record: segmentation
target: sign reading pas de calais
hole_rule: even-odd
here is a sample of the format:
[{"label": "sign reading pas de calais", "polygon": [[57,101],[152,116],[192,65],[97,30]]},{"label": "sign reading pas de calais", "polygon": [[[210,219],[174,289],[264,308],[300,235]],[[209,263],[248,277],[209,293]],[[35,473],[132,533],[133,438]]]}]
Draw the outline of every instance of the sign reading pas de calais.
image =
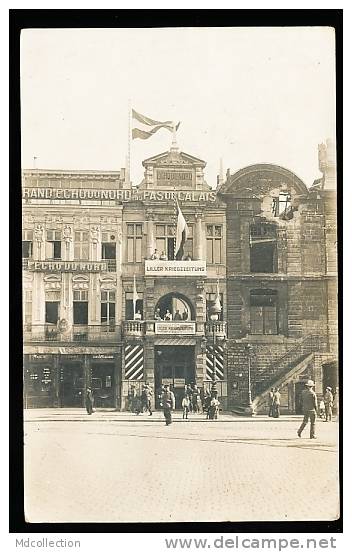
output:
[{"label": "sign reading pas de calais", "polygon": [[182,190],[178,191],[160,190],[127,190],[81,189],[59,188],[49,188],[25,187],[22,191],[23,199],[73,200],[88,200],[111,201],[113,200],[131,202],[136,201],[173,201],[178,200],[182,202],[215,202],[217,194],[213,191],[206,192],[202,191],[188,191]]}]

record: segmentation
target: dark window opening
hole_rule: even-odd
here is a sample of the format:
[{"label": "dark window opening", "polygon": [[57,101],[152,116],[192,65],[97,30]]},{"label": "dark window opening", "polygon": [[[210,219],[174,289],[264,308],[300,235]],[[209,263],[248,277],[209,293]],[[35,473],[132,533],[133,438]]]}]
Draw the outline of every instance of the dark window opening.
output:
[{"label": "dark window opening", "polygon": [[46,253],[46,259],[61,259],[61,231],[51,230],[47,230]]},{"label": "dark window opening", "polygon": [[222,246],[222,226],[216,225],[207,225],[206,229],[207,243],[207,262],[210,264],[221,264],[222,258],[221,252]]},{"label": "dark window opening", "polygon": [[277,272],[277,246],[276,225],[257,223],[250,226],[250,271],[257,273],[273,273]]},{"label": "dark window opening", "polygon": [[252,290],[250,293],[250,324],[251,334],[270,335],[278,334],[277,309],[277,291],[273,290]]},{"label": "dark window opening", "polygon": [[84,301],[74,301],[73,306],[73,321],[74,325],[87,325],[88,323],[88,302]]},{"label": "dark window opening", "polygon": [[288,216],[292,212],[291,199],[291,195],[287,192],[281,192],[278,197],[273,198],[272,205],[272,214],[276,217],[284,217],[286,213]]},{"label": "dark window opening", "polygon": [[[125,308],[125,319],[128,320],[134,320],[135,316],[133,299],[132,299],[128,297],[134,295],[131,293],[126,293]],[[141,316],[141,319],[143,319],[143,299],[138,299],[136,302],[136,313],[138,313],[138,310]]]},{"label": "dark window opening", "polygon": [[102,243],[102,259],[116,259],[116,244],[112,242],[107,242],[109,243]]},{"label": "dark window opening", "polygon": [[195,314],[191,304],[186,297],[180,295],[176,293],[169,293],[161,298],[157,303],[154,316],[156,320],[179,320],[188,321],[195,320]]},{"label": "dark window opening", "polygon": [[31,258],[33,253],[33,245],[32,241],[22,241],[22,257],[25,258]]},{"label": "dark window opening", "polygon": [[115,323],[115,291],[101,291],[101,325],[107,325],[112,328],[114,327]]},{"label": "dark window opening", "polygon": [[46,301],[45,304],[45,322],[48,324],[52,324],[56,325],[58,321],[59,309],[59,302]]}]

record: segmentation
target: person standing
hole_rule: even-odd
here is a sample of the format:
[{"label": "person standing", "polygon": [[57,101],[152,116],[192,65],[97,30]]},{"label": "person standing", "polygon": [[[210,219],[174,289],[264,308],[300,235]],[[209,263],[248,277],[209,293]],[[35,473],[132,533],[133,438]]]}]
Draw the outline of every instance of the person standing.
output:
[{"label": "person standing", "polygon": [[194,413],[197,413],[198,411],[198,390],[196,386],[194,385],[192,389],[192,409]]},{"label": "person standing", "polygon": [[94,398],[93,393],[91,387],[87,387],[86,391],[85,402],[86,409],[88,414],[91,415],[93,412],[94,402]]},{"label": "person standing", "polygon": [[275,418],[279,418],[280,416],[280,409],[281,399],[281,395],[278,388],[275,388],[273,396],[273,417]]},{"label": "person standing", "polygon": [[175,406],[175,398],[174,393],[170,390],[170,386],[168,384],[164,386],[164,390],[162,396],[162,406],[163,408],[166,425],[170,425],[172,422],[172,410],[174,410]]},{"label": "person standing", "polygon": [[274,388],[271,388],[271,389],[268,396],[268,404],[269,410],[268,415],[269,417],[273,417],[273,410],[274,392]]},{"label": "person standing", "polygon": [[190,401],[189,397],[186,392],[182,400],[183,415],[183,419],[188,419],[189,408],[190,406]]},{"label": "person standing", "polygon": [[325,416],[325,421],[327,422],[332,420],[332,411],[333,401],[332,388],[330,387],[326,387],[326,390],[324,396]]},{"label": "person standing", "polygon": [[306,389],[303,390],[301,399],[302,401],[302,406],[304,417],[301,425],[297,431],[298,437],[301,437],[301,435],[309,420],[310,422],[310,439],[316,439],[315,431],[316,415],[318,414],[318,410],[317,397],[313,389],[315,384],[312,380],[308,380],[305,385]]},{"label": "person standing", "polygon": [[145,410],[149,412],[149,416],[152,416],[153,412],[152,411],[152,390],[149,384],[147,383],[145,386],[144,391],[145,395]]}]

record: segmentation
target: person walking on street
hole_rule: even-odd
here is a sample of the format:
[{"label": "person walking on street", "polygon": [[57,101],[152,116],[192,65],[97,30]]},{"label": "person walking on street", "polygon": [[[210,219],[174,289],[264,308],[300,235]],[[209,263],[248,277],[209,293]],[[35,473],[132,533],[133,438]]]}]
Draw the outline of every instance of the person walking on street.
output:
[{"label": "person walking on street", "polygon": [[305,385],[306,389],[303,390],[301,399],[302,401],[302,406],[304,417],[302,423],[297,432],[299,438],[301,435],[308,422],[310,421],[310,439],[316,439],[315,430],[316,416],[318,412],[317,396],[313,390],[314,384],[313,380],[308,380]]},{"label": "person walking on street", "polygon": [[144,387],[144,399],[145,401],[144,406],[145,410],[149,412],[149,416],[152,416],[153,412],[152,411],[152,390],[149,384],[147,383]]},{"label": "person walking on street", "polygon": [[275,388],[273,398],[273,417],[275,418],[279,418],[280,416],[280,411],[281,395],[278,388]]},{"label": "person walking on street", "polygon": [[182,400],[183,415],[183,419],[188,419],[189,408],[190,406],[190,401],[189,397],[185,392],[185,394]]},{"label": "person walking on street", "polygon": [[206,412],[206,419],[209,419],[210,415],[210,411],[211,395],[209,390],[207,389],[205,392],[203,407],[203,412]]},{"label": "person walking on street", "polygon": [[271,388],[271,389],[268,396],[268,404],[269,410],[268,415],[269,417],[273,417],[273,410],[274,392],[274,388]]},{"label": "person walking on street", "polygon": [[172,422],[172,410],[174,410],[175,406],[175,398],[174,394],[171,390],[170,392],[170,386],[165,384],[164,389],[162,396],[162,403],[164,414],[166,425],[170,425]]},{"label": "person walking on street", "polygon": [[325,422],[332,421],[332,414],[333,398],[332,391],[331,387],[326,387],[326,390],[324,395],[325,415]]},{"label": "person walking on street", "polygon": [[94,398],[93,393],[91,387],[87,387],[86,391],[85,402],[86,409],[88,414],[91,415],[93,412],[94,402]]}]

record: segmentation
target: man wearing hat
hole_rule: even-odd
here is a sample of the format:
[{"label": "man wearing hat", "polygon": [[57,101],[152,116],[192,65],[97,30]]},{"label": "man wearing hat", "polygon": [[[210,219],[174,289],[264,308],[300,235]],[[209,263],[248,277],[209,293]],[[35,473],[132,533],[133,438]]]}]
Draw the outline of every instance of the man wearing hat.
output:
[{"label": "man wearing hat", "polygon": [[304,417],[301,425],[297,432],[298,436],[300,437],[309,420],[310,422],[310,438],[315,440],[315,428],[316,416],[318,412],[317,396],[313,390],[314,384],[313,380],[308,380],[305,385],[306,389],[303,390],[301,399],[302,401],[302,406]]},{"label": "man wearing hat", "polygon": [[175,398],[174,394],[171,390],[170,392],[170,387],[168,384],[164,386],[164,389],[162,394],[161,401],[163,408],[166,425],[170,425],[172,422],[172,410],[174,410],[175,406]]},{"label": "man wearing hat", "polygon": [[326,387],[326,390],[324,395],[325,415],[325,421],[327,422],[332,420],[332,409],[333,401],[332,388],[330,387]]}]

